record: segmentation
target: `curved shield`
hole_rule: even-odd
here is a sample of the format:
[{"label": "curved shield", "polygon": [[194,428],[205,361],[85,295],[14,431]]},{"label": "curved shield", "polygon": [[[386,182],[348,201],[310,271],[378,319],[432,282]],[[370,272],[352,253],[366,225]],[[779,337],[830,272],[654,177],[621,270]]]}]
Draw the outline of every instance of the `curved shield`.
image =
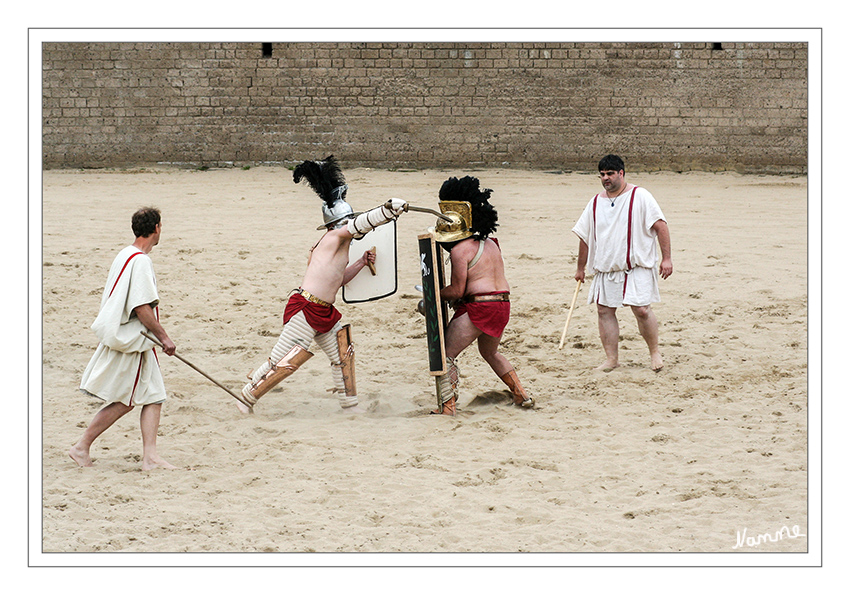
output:
[{"label": "curved shield", "polygon": [[375,271],[374,276],[369,268],[365,267],[347,284],[342,287],[342,295],[344,303],[356,303],[377,300],[394,294],[397,290],[397,248],[396,221],[392,221],[377,227],[362,238],[351,242],[349,254],[349,262],[359,259],[365,251],[374,248],[376,257],[374,265]]}]

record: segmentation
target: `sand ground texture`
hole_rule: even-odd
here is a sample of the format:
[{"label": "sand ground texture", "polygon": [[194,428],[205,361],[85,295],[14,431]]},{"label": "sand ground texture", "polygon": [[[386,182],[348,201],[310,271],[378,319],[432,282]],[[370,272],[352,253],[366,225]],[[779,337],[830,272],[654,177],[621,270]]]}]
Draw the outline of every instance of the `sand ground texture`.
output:
[{"label": "sand ground texture", "polygon": [[629,174],[626,179],[652,191],[670,223],[675,274],[661,283],[662,301],[655,306],[666,367],[655,374],[631,312],[621,310],[621,367],[608,374],[592,369],[603,361],[594,312],[583,289],[562,351],[558,344],[573,290],[577,240],[570,230],[589,199],[601,188],[594,174],[511,171],[347,171],[350,203],[361,211],[394,196],[436,209],[439,185],[449,176],[472,173],[492,190],[501,225],[498,231],[512,292],[512,317],[501,346],[539,407],[531,412],[510,406],[505,387],[472,347],[461,355],[461,414],[454,419],[427,415],[436,398],[427,366],[424,319],[415,311],[419,278],[416,236],[434,223],[433,216],[408,212],[398,221],[398,293],[367,304],[336,303],[354,332],[362,415],[343,414],[330,392],[330,371],[321,349],[303,368],[262,399],[251,417],[238,414],[233,398],[180,361],[159,354],[168,393],[159,434],[159,452],[180,469],[141,472],[138,410],[129,413],[94,444],[92,468],[79,468],[66,454],[102,403],[78,392],[80,377],[97,343],[91,329],[109,266],[119,249],[132,242],[129,217],[138,206],[155,205],[163,212],[163,239],[152,253],[161,299],[161,318],[180,354],[237,392],[247,372],[262,363],[278,338],[286,295],[300,283],[309,248],[319,239],[320,201],[284,167],[199,171],[168,169],[46,171],[43,180],[43,552],[57,552],[805,552],[805,536],[736,549],[737,532],[774,533],[786,525],[807,533],[807,189],[805,177],[690,173]]}]

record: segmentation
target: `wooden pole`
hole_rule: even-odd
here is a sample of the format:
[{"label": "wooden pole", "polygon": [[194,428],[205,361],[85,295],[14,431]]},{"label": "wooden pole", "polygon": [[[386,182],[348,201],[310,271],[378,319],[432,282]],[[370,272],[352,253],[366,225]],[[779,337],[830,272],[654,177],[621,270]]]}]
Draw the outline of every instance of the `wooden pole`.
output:
[{"label": "wooden pole", "polygon": [[573,296],[568,315],[561,337],[559,347],[559,351],[563,347],[567,331],[570,321],[576,302],[581,286],[582,282],[580,279],[577,283],[576,289]]},{"label": "wooden pole", "polygon": [[[218,386],[227,392],[241,403],[251,408],[252,407],[239,396],[234,393],[193,364],[175,352],[174,356],[204,376]],[[153,336],[144,331],[140,331],[141,334],[153,342],[159,347],[164,348],[164,346]]]}]

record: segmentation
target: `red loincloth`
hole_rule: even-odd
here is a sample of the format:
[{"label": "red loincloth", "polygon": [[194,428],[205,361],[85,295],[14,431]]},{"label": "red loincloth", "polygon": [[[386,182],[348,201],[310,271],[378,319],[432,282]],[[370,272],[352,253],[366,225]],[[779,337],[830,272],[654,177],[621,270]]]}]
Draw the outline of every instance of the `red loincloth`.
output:
[{"label": "red loincloth", "polygon": [[336,323],[341,319],[341,313],[333,306],[325,306],[309,301],[299,293],[294,293],[289,299],[285,308],[283,319],[284,326],[297,313],[303,311],[308,324],[319,333],[325,333],[331,330]]},{"label": "red loincloth", "polygon": [[[477,302],[463,303],[458,306],[452,319],[459,317],[465,313],[468,314],[471,321],[476,328],[486,334],[497,338],[501,336],[510,318],[510,302],[500,302]],[[486,294],[477,294],[480,295],[493,295],[507,293],[506,291],[499,291]]]}]

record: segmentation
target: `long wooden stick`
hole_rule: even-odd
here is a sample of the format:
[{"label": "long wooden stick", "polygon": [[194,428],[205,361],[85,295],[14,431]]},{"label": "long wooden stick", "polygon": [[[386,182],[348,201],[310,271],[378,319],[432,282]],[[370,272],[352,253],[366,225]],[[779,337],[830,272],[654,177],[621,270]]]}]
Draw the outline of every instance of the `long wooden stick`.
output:
[{"label": "long wooden stick", "polygon": [[559,346],[559,351],[563,347],[567,331],[570,321],[576,302],[581,286],[582,282],[580,279],[577,283],[576,289],[573,296],[568,315],[562,334]]},{"label": "long wooden stick", "polygon": [[[241,403],[246,404],[243,399],[238,396],[229,389],[221,384],[196,366],[175,352],[174,356],[204,376],[218,386],[227,392]],[[141,330],[140,333],[160,347],[164,349],[164,346],[153,336]]]}]

